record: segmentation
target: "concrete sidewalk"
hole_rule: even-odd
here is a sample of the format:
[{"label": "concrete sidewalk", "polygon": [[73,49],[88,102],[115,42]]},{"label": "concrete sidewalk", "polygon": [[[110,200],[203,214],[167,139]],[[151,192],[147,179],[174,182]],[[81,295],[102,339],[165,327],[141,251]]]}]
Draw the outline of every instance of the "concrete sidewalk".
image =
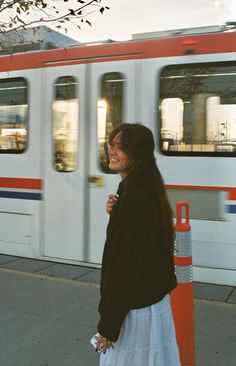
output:
[{"label": "concrete sidewalk", "polygon": [[[98,356],[89,343],[91,336],[95,333],[98,320],[97,308],[99,297],[99,285],[91,282],[52,277],[46,275],[24,272],[0,267],[0,366],[98,366]],[[236,305],[222,302],[195,299],[196,362],[196,366],[236,366]]]},{"label": "concrete sidewalk", "polygon": [[46,276],[0,269],[0,276],[0,366],[90,366],[98,364],[98,356],[90,345],[89,340],[95,332],[98,319],[97,306],[99,291],[98,285],[69,280],[53,278]]}]

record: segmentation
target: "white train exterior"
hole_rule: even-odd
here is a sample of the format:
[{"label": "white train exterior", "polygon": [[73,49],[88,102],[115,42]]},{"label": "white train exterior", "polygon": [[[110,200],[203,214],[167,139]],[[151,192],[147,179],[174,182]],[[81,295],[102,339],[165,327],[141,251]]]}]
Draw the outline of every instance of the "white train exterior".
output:
[{"label": "white train exterior", "polygon": [[236,32],[214,32],[200,34],[172,36],[54,50],[0,56],[0,253],[19,256],[95,266],[100,267],[108,216],[105,211],[105,202],[108,194],[116,191],[119,177],[108,170],[106,156],[106,138],[112,128],[123,122],[140,122],[151,128],[155,137],[157,162],[165,181],[172,204],[182,199],[190,201],[190,212],[193,246],[194,281],[236,285],[236,74]]}]

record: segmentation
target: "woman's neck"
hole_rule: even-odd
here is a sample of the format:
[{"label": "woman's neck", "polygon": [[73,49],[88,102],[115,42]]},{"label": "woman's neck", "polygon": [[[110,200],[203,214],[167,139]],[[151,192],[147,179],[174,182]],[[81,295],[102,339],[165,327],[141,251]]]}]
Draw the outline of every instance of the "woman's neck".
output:
[{"label": "woman's neck", "polygon": [[128,174],[125,172],[121,172],[119,173],[122,181],[123,180],[127,177]]}]

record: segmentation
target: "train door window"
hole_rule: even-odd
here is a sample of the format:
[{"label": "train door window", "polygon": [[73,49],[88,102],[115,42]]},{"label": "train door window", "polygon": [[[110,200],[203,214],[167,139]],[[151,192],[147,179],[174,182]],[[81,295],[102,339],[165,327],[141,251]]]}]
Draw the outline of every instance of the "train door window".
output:
[{"label": "train door window", "polygon": [[211,63],[183,65],[172,65],[163,68],[160,77],[160,102],[159,106],[160,114],[160,148],[163,153],[167,155],[230,156],[236,156],[236,62],[220,62],[218,63]]},{"label": "train door window", "polygon": [[104,173],[113,174],[114,172],[109,169],[109,163],[108,158],[107,147],[108,137],[112,130],[118,126],[119,124],[123,123],[124,91],[124,86],[125,80],[124,75],[118,72],[113,72],[111,73],[107,73],[102,76],[101,82],[100,93],[101,97],[98,101],[97,108],[97,138],[98,144],[99,164],[101,169]]},{"label": "train door window", "polygon": [[53,107],[53,163],[55,170],[62,172],[71,172],[76,170],[78,153],[78,121],[79,115],[78,110],[77,87],[77,82],[73,76],[65,76],[57,79],[55,85]]},{"label": "train door window", "polygon": [[0,153],[20,153],[24,152],[27,146],[28,115],[27,86],[27,81],[23,78],[9,78],[7,79],[1,79],[0,82]]}]

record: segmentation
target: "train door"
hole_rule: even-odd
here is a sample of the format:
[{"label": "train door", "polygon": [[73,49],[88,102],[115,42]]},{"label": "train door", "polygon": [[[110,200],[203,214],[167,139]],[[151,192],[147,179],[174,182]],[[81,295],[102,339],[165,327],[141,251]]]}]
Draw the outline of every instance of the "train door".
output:
[{"label": "train door", "polygon": [[114,62],[94,64],[91,65],[91,101],[90,120],[91,122],[89,135],[90,137],[90,143],[87,180],[88,179],[89,194],[88,215],[89,226],[88,237],[89,246],[87,247],[86,260],[95,263],[101,263],[104,244],[106,227],[108,220],[108,215],[105,211],[105,204],[108,194],[115,193],[120,179],[118,175],[111,172],[108,167],[107,156],[106,152],[107,148],[107,137],[113,128],[124,122],[131,122],[136,120],[137,102],[135,84],[135,73],[136,65],[135,61],[127,61],[123,62]]},{"label": "train door", "polygon": [[44,202],[43,229],[44,255],[50,257],[71,260],[83,261],[84,255],[84,171],[84,120],[85,76],[85,65],[80,66],[60,67],[45,69],[45,97],[44,101],[45,111],[43,138],[44,162]]},{"label": "train door", "polygon": [[106,148],[107,137],[112,128],[123,122],[135,120],[137,100],[135,96],[135,61],[119,62],[83,65],[68,68],[64,67],[46,70],[45,101],[46,105],[44,138],[45,142],[44,207],[44,255],[49,257],[97,264],[101,264],[108,215],[105,211],[105,202],[108,194],[116,191],[120,178],[109,170],[107,161]]}]

